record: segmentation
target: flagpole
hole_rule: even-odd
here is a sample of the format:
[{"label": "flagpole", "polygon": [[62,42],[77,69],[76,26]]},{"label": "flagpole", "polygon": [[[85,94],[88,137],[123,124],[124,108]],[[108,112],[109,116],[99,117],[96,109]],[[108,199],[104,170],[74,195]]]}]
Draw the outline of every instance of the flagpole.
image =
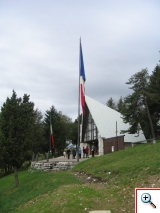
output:
[{"label": "flagpole", "polygon": [[[80,140],[79,141],[80,137],[80,64],[79,66],[79,87],[78,94],[79,92],[78,97],[78,130],[77,145],[77,162],[79,162],[79,152],[78,154],[79,150]],[[80,41],[81,43],[81,38]]]},{"label": "flagpole", "polygon": [[[50,133],[49,136],[50,134],[49,143],[49,159],[50,157],[51,145],[51,131]],[[51,113],[50,115],[50,126],[51,124]]]}]

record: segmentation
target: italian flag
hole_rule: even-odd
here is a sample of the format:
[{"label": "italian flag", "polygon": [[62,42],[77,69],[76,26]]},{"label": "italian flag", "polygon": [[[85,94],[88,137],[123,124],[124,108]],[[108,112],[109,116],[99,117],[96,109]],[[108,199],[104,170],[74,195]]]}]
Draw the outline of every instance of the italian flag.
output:
[{"label": "italian flag", "polygon": [[51,118],[50,120],[50,128],[51,142],[52,148],[54,148],[54,137],[52,127]]}]

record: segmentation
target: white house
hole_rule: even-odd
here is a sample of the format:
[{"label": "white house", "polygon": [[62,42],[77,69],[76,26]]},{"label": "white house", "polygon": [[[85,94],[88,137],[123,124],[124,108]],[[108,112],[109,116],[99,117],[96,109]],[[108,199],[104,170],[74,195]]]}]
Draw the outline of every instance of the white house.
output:
[{"label": "white house", "polygon": [[141,129],[138,135],[136,134],[121,133],[122,130],[126,130],[129,128],[129,124],[124,123],[121,114],[115,110],[114,110],[103,104],[102,104],[87,96],[85,96],[85,104],[86,112],[82,120],[82,125],[80,129],[80,147],[82,148],[86,146],[88,146],[90,150],[93,143],[96,148],[96,154],[101,155],[111,152],[126,148],[130,146],[132,146],[136,143],[140,142],[144,142],[147,140],[146,139]]}]

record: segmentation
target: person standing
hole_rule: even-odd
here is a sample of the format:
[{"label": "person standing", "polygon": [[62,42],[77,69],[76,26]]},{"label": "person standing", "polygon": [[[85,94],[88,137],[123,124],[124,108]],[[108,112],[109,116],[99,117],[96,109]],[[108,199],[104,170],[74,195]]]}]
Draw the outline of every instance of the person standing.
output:
[{"label": "person standing", "polygon": [[94,156],[94,154],[95,148],[93,144],[91,149],[92,155],[93,158]]},{"label": "person standing", "polygon": [[78,150],[79,158],[80,160],[81,158],[81,148],[79,146],[79,152]]},{"label": "person standing", "polygon": [[86,154],[86,158],[89,158],[88,154],[89,150],[88,146],[86,146],[85,150]]},{"label": "person standing", "polygon": [[67,152],[68,159],[70,159],[70,149],[68,147]]},{"label": "person standing", "polygon": [[66,154],[65,149],[63,153],[64,159],[66,156]]},{"label": "person standing", "polygon": [[83,146],[83,158],[85,158],[86,154],[86,150]]},{"label": "person standing", "polygon": [[73,147],[72,153],[73,159],[75,159],[76,153],[76,151]]}]

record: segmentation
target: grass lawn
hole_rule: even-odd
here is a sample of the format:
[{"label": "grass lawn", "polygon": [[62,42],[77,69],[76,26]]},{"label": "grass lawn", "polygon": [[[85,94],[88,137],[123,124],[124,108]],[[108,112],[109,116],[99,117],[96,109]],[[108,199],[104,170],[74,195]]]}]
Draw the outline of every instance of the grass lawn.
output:
[{"label": "grass lawn", "polygon": [[110,209],[112,213],[126,212],[130,212],[134,213],[134,193],[135,187],[160,187],[160,143],[154,144],[156,145],[148,144],[138,145],[132,148],[98,157],[91,158],[76,165],[71,171],[51,172],[43,172],[37,171],[29,174],[28,171],[23,171],[19,172],[19,177],[20,187],[15,189],[13,174],[0,179],[0,212],[3,213],[11,212],[16,213],[23,212],[29,213],[33,212],[37,213],[48,212],[59,213],[63,212],[68,213],[75,213],[88,212],[90,210],[106,210]]}]

